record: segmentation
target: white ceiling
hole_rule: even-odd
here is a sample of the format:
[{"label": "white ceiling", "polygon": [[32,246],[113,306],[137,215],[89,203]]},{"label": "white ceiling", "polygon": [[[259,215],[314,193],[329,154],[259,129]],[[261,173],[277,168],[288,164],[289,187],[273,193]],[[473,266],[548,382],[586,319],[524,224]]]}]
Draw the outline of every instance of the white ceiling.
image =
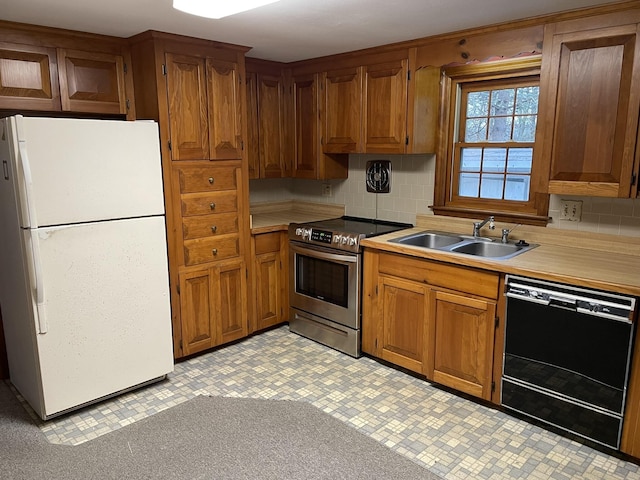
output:
[{"label": "white ceiling", "polygon": [[0,19],[124,37],[128,37],[149,29],[226,42],[253,47],[247,56],[287,62],[333,54],[524,18],[613,2],[609,0],[315,0],[284,0],[218,20],[200,18],[172,9],[171,0],[0,0]]}]

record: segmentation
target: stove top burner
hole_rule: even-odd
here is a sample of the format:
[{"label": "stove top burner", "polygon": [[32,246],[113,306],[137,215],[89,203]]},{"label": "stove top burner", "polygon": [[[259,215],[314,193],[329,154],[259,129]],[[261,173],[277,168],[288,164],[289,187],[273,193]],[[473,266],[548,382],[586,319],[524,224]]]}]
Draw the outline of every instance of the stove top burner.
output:
[{"label": "stove top burner", "polygon": [[412,224],[348,216],[343,217],[306,223],[293,224],[289,225],[289,238],[292,240],[321,245],[342,250],[359,252],[361,239],[414,227]]}]

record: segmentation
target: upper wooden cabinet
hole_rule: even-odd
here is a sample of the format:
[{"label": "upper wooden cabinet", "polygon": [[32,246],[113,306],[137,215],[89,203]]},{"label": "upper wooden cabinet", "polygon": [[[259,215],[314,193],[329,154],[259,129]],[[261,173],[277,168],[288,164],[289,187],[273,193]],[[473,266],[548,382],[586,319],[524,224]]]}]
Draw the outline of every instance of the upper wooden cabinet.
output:
[{"label": "upper wooden cabinet", "polygon": [[363,124],[363,152],[368,153],[405,153],[407,138],[407,60],[403,60],[373,65],[364,67]]},{"label": "upper wooden cabinet", "polygon": [[120,54],[23,44],[4,43],[0,44],[0,108],[6,109],[75,112],[114,115],[129,115],[133,92],[127,90],[125,57]]},{"label": "upper wooden cabinet", "polygon": [[294,178],[323,179],[333,179],[348,178],[348,158],[347,154],[328,155],[323,153],[320,142],[321,133],[320,74],[309,74],[293,77],[292,81],[293,99],[294,136],[295,158],[293,173]]},{"label": "upper wooden cabinet", "polygon": [[167,52],[165,56],[172,160],[194,160],[201,159],[218,160],[242,158],[243,139],[242,141],[240,82],[237,63],[205,57],[171,53]]},{"label": "upper wooden cabinet", "polygon": [[2,42],[0,46],[0,108],[15,109],[49,110],[53,111],[61,109],[57,68],[56,49],[37,46],[12,44]]},{"label": "upper wooden cabinet", "polygon": [[125,93],[125,73],[124,58],[120,55],[95,52],[87,52],[76,50],[58,49],[58,65],[62,107],[63,111],[72,111],[98,113],[127,114],[127,101]]},{"label": "upper wooden cabinet", "polygon": [[[536,149],[536,158],[541,162],[549,162],[549,193],[579,195],[619,197],[635,197],[637,190],[634,161],[640,103],[640,39],[637,19],[630,15],[625,19],[619,15],[607,16],[550,24],[545,27],[542,71],[540,85],[541,94],[537,135],[540,147]],[[622,19],[629,24],[619,24]]]},{"label": "upper wooden cabinet", "polygon": [[322,145],[324,153],[358,153],[362,151],[362,114],[363,108],[362,85],[362,67],[344,69],[325,72],[323,76],[324,103],[323,118],[323,136]]},{"label": "upper wooden cabinet", "polygon": [[247,84],[246,88],[248,123],[248,148],[249,178],[278,178],[290,176],[293,151],[291,134],[289,106],[291,96],[281,63],[254,60],[247,63]]}]

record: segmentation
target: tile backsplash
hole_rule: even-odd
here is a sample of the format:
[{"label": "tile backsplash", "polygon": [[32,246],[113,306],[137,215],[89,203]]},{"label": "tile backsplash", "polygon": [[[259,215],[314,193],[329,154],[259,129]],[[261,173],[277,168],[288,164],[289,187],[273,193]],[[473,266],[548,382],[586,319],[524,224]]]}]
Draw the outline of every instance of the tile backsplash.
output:
[{"label": "tile backsplash", "polygon": [[[250,203],[275,202],[293,199],[312,202],[344,205],[347,215],[411,223],[415,223],[416,214],[432,214],[428,207],[433,203],[435,168],[435,157],[431,155],[351,155],[349,159],[349,178],[342,180],[263,179],[250,181]],[[623,199],[592,197],[580,197],[551,195],[549,213],[552,220],[547,227],[553,228],[628,236],[640,237],[640,199]],[[391,191],[385,195],[366,192],[366,164],[368,160],[391,160]],[[562,200],[582,201],[582,213],[580,221],[560,220]],[[331,196],[323,196],[323,187],[326,183],[331,185]]]}]

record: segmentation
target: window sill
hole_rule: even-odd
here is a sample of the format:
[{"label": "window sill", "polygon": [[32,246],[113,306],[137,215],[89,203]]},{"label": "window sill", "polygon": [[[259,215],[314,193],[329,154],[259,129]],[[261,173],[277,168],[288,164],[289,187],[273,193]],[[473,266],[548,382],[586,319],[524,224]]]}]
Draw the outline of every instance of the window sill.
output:
[{"label": "window sill", "polygon": [[531,214],[506,212],[497,213],[492,211],[485,210],[431,205],[429,208],[437,215],[476,219],[481,219],[490,216],[494,216],[496,221],[507,222],[538,226],[546,226],[551,217]]}]

